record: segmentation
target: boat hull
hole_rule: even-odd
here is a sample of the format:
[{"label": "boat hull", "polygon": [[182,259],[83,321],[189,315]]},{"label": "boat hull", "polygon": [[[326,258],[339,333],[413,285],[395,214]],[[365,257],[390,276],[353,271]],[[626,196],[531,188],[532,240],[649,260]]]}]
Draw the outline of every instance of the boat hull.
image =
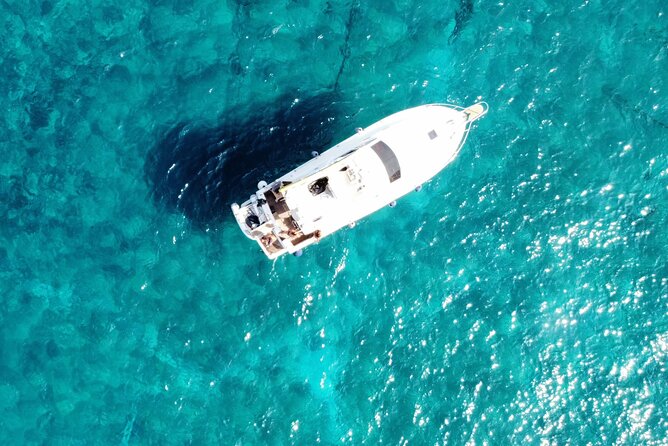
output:
[{"label": "boat hull", "polygon": [[295,253],[346,226],[351,225],[410,192],[433,177],[454,160],[465,142],[472,123],[488,112],[486,103],[479,103],[465,109],[453,105],[431,104],[404,110],[389,116],[352,136],[270,183],[260,182],[256,193],[241,205],[233,204],[232,210],[243,233],[249,238],[255,240],[270,259],[289,253]]}]

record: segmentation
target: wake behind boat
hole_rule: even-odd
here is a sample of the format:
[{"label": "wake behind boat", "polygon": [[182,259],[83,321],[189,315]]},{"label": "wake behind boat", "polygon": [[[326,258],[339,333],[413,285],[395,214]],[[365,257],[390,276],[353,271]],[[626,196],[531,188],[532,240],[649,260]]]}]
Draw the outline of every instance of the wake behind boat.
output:
[{"label": "wake behind boat", "polygon": [[391,115],[350,137],[269,184],[263,181],[258,184],[258,191],[241,205],[234,203],[232,209],[240,228],[248,238],[255,240],[270,260],[286,253],[300,254],[302,249],[378,210],[419,187],[447,166],[456,156],[465,142],[473,122],[484,115],[488,109],[487,103],[481,102],[466,108],[444,104],[430,104],[407,109]]}]

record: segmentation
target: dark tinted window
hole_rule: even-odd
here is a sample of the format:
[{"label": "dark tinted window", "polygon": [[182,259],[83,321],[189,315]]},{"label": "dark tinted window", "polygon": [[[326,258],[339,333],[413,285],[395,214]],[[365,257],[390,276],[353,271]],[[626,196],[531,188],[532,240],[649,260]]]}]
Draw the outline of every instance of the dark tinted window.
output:
[{"label": "dark tinted window", "polygon": [[393,151],[384,143],[384,142],[380,141],[370,146],[379,157],[383,163],[387,172],[390,182],[393,182],[401,177],[401,173],[399,163],[397,158]]}]

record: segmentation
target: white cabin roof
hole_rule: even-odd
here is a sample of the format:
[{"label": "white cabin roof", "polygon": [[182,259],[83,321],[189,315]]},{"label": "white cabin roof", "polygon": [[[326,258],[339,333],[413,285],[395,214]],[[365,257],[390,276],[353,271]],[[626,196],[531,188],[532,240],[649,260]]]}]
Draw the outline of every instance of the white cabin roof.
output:
[{"label": "white cabin roof", "polygon": [[[466,118],[461,112],[445,107],[434,106],[407,110],[392,116],[392,122],[379,122],[365,131],[366,139],[352,137],[333,148],[331,164],[323,169],[323,160],[314,159],[292,172],[302,179],[281,188],[287,203],[300,227],[306,232],[321,231],[325,234],[334,231],[344,225],[363,217],[387,204],[388,198],[401,196],[428,180],[445,167],[455,156],[466,129]],[[319,165],[310,175],[303,177],[313,162],[314,166]],[[290,181],[284,177],[282,181]]]}]

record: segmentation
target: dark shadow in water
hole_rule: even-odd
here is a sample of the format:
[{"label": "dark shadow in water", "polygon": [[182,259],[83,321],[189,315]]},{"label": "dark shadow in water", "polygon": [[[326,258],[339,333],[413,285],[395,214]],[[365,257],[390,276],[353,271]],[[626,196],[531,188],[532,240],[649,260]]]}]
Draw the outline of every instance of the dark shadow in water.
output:
[{"label": "dark shadow in water", "polygon": [[342,57],[334,84],[334,89],[339,90],[339,82],[345,68],[346,63],[351,54],[350,45],[350,40],[351,32],[356,20],[356,18],[359,12],[359,2],[353,1],[350,7],[348,17],[346,24],[344,41],[341,50]]},{"label": "dark shadow in water", "polygon": [[603,94],[615,105],[622,114],[630,113],[634,116],[643,118],[646,122],[668,129],[668,123],[661,120],[641,106],[634,104],[626,98],[617,92],[615,88],[609,85],[603,85],[602,90]]},{"label": "dark shadow in water", "polygon": [[244,201],[255,191],[258,180],[271,181],[309,159],[312,151],[323,151],[329,147],[335,130],[334,125],[340,115],[337,94],[328,92],[297,101],[294,96],[286,95],[270,104],[253,108],[250,112],[241,108],[229,112],[216,127],[207,127],[181,123],[168,130],[148,153],[145,165],[145,172],[154,200],[171,210],[181,212],[194,223],[204,226],[222,219],[229,211],[230,203]]},{"label": "dark shadow in water", "polygon": [[455,25],[453,30],[451,34],[448,39],[449,44],[452,44],[458,37],[470,19],[473,14],[474,10],[473,4],[473,0],[460,0],[458,8],[455,14]]}]

